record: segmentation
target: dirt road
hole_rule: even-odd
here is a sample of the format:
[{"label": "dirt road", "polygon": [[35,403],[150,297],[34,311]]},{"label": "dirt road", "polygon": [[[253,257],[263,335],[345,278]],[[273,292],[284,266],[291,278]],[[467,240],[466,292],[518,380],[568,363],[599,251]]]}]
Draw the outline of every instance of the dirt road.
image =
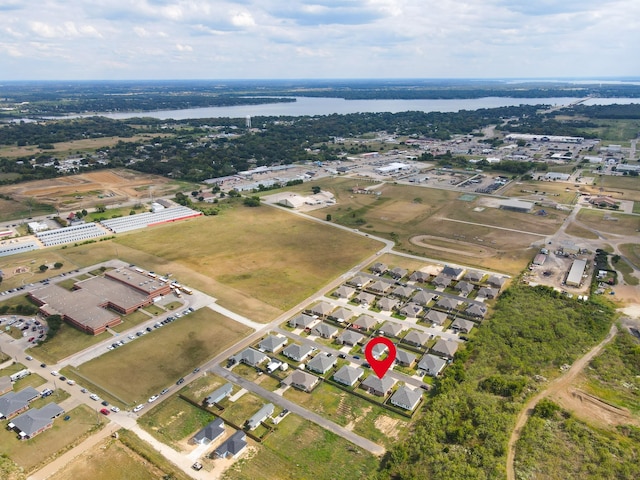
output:
[{"label": "dirt road", "polygon": [[509,440],[507,451],[507,480],[516,480],[514,463],[515,457],[515,446],[528,419],[532,414],[534,408],[540,400],[561,390],[568,388],[577,376],[592,359],[601,352],[604,346],[614,338],[618,330],[613,324],[606,338],[582,357],[575,362],[568,371],[550,383],[545,390],[540,392],[528,401],[516,419],[516,423]]}]

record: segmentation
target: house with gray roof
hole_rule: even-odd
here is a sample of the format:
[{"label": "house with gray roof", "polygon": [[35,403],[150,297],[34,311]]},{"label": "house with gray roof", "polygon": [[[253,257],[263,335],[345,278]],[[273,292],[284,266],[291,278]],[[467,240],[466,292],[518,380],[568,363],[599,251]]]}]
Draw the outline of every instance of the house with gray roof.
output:
[{"label": "house with gray roof", "polygon": [[464,269],[462,268],[447,266],[445,266],[440,273],[440,275],[451,278],[451,279],[455,280],[459,280],[462,276],[464,272]]},{"label": "house with gray roof", "polygon": [[379,308],[384,311],[391,311],[398,306],[400,302],[398,300],[387,297],[383,297],[378,300],[377,304],[378,308]]},{"label": "house with gray roof", "polygon": [[377,325],[378,321],[369,315],[363,314],[356,319],[352,321],[352,326],[361,330],[365,330],[365,331],[373,329]]},{"label": "house with gray roof", "polygon": [[302,313],[289,320],[288,325],[293,328],[301,328],[305,329],[310,328],[318,322],[318,319],[310,315]]},{"label": "house with gray roof", "polygon": [[260,408],[246,423],[248,428],[252,430],[256,429],[259,425],[272,415],[274,411],[274,405],[270,403]]},{"label": "house with gray roof", "polygon": [[355,276],[347,281],[346,283],[351,286],[358,288],[362,288],[367,285],[370,281],[369,277],[363,276]]},{"label": "house with gray roof", "polygon": [[436,276],[431,283],[438,288],[445,288],[449,286],[452,282],[452,280],[450,277],[446,277],[441,275]]},{"label": "house with gray roof", "polygon": [[418,371],[422,371],[425,374],[433,377],[437,377],[445,367],[448,362],[444,359],[432,354],[428,354],[423,356],[423,357],[418,364]]},{"label": "house with gray roof", "polygon": [[388,351],[388,347],[386,345],[378,343],[378,344],[374,345],[371,351],[372,356],[377,360],[378,360]]},{"label": "house with gray roof", "polygon": [[400,386],[392,396],[390,400],[391,404],[409,411],[413,411],[417,407],[420,402],[422,398],[422,393],[418,390],[413,390],[408,387],[403,385],[404,386]]},{"label": "house with gray roof", "polygon": [[408,298],[413,294],[415,290],[412,287],[399,285],[390,293],[393,295],[404,299]]},{"label": "house with gray roof", "polygon": [[435,297],[437,295],[423,290],[421,290],[416,293],[411,300],[411,301],[420,305],[427,306]]},{"label": "house with gray roof", "polygon": [[389,394],[396,382],[396,380],[390,376],[386,375],[381,378],[378,378],[377,375],[370,375],[358,386],[365,390],[369,393],[378,396],[383,397]]},{"label": "house with gray roof", "polygon": [[478,297],[484,297],[482,298],[492,299],[497,297],[499,293],[497,289],[488,287],[483,287],[479,289],[478,293]]},{"label": "house with gray roof", "polygon": [[466,281],[459,281],[453,288],[461,294],[459,295],[465,296],[469,295],[474,289],[474,285]]},{"label": "house with gray roof", "polygon": [[448,317],[446,313],[440,312],[432,309],[426,314],[424,318],[426,322],[438,325],[442,325],[446,321]]},{"label": "house with gray roof", "polygon": [[436,343],[431,350],[434,353],[446,358],[452,359],[454,356],[459,346],[458,342],[445,340],[440,338]]},{"label": "house with gray roof", "polygon": [[191,442],[195,444],[206,445],[212,442],[218,438],[224,433],[225,429],[225,425],[222,419],[218,417],[216,418],[199,431],[192,437]]},{"label": "house with gray roof", "polygon": [[351,330],[344,330],[336,339],[337,342],[345,345],[354,346],[362,342],[365,338],[362,334],[355,332]]},{"label": "house with gray roof", "polygon": [[285,356],[297,362],[302,362],[314,351],[312,347],[308,345],[303,345],[291,344],[284,349],[282,353]]},{"label": "house with gray roof", "polygon": [[214,451],[214,456],[218,458],[225,458],[229,457],[233,458],[237,458],[247,446],[245,431],[238,430]]},{"label": "house with gray roof", "polygon": [[316,386],[319,382],[320,378],[315,375],[311,374],[299,369],[295,369],[282,383],[285,385],[291,386],[299,390],[306,392],[311,392]]},{"label": "house with gray roof", "polygon": [[390,290],[393,286],[392,284],[386,281],[382,280],[378,280],[371,284],[367,287],[367,290],[371,291],[377,294],[383,294]]},{"label": "house with gray roof", "polygon": [[422,310],[422,306],[414,302],[410,302],[398,310],[400,314],[410,318],[415,318],[419,315]]},{"label": "house with gray roof", "polygon": [[353,386],[364,374],[364,370],[358,367],[352,367],[348,365],[344,365],[333,375],[333,379],[337,382],[347,386]]},{"label": "house with gray roof", "polygon": [[29,408],[29,403],[40,397],[40,393],[33,387],[29,386],[18,392],[11,391],[0,397],[0,418],[10,418],[23,412]]},{"label": "house with gray roof", "polygon": [[278,351],[286,345],[288,340],[286,337],[277,335],[269,335],[269,336],[260,341],[257,348],[261,351],[271,352],[274,353]]},{"label": "house with gray roof", "polygon": [[232,391],[234,386],[230,383],[226,383],[226,384],[222,386],[215,390],[205,398],[205,403],[210,406],[220,402],[225,398],[231,396]]},{"label": "house with gray roof", "polygon": [[488,310],[485,306],[477,304],[471,304],[465,311],[465,313],[472,317],[480,319],[484,318]]},{"label": "house with gray roof", "polygon": [[340,323],[346,322],[353,317],[354,313],[350,310],[342,307],[339,307],[333,312],[328,316]]},{"label": "house with gray roof", "polygon": [[389,274],[396,280],[398,280],[406,276],[408,272],[406,269],[399,267],[395,267],[389,271]]},{"label": "house with gray roof", "polygon": [[396,349],[396,356],[395,360],[398,365],[405,367],[412,367],[416,360],[416,355],[412,353],[400,349]]},{"label": "house with gray roof", "polygon": [[416,330],[412,330],[406,334],[402,341],[407,344],[419,347],[425,346],[430,339],[430,335],[421,331]]},{"label": "house with gray roof", "polygon": [[317,373],[323,375],[332,368],[337,362],[336,356],[329,356],[325,353],[320,353],[313,358],[307,362],[306,369]]},{"label": "house with gray roof", "polygon": [[419,271],[415,271],[410,275],[409,280],[412,281],[420,283],[426,283],[428,282],[430,278],[430,274],[425,272]]},{"label": "house with gray roof", "polygon": [[39,409],[34,408],[16,417],[8,423],[7,427],[16,431],[22,440],[30,439],[42,432],[52,427],[54,419],[64,413],[64,409],[52,402]]},{"label": "house with gray roof", "polygon": [[263,353],[251,348],[247,348],[232,358],[239,363],[244,363],[253,367],[255,367],[266,361],[269,357]]},{"label": "house with gray roof", "polygon": [[353,301],[362,305],[371,305],[375,302],[376,298],[376,296],[372,294],[365,292],[360,292],[353,300]]},{"label": "house with gray roof", "polygon": [[487,283],[491,286],[496,288],[501,289],[504,284],[505,284],[507,279],[505,277],[501,277],[496,275],[492,275],[487,279]]},{"label": "house with gray roof", "polygon": [[334,308],[333,305],[329,304],[328,302],[322,301],[317,304],[311,307],[310,311],[315,315],[322,317],[329,315]]},{"label": "house with gray roof", "polygon": [[460,301],[447,297],[441,297],[435,305],[445,310],[450,311],[456,308],[459,302]]},{"label": "house with gray roof", "polygon": [[469,281],[472,282],[480,282],[480,281],[484,276],[485,275],[481,273],[476,271],[469,271],[465,274],[464,278]]},{"label": "house with gray roof", "polygon": [[384,333],[385,336],[390,337],[396,337],[406,328],[402,325],[394,322],[386,322],[379,330]]},{"label": "house with gray roof", "polygon": [[311,334],[321,336],[319,337],[328,339],[332,338],[338,334],[338,329],[332,325],[322,322],[313,327]]},{"label": "house with gray roof", "polygon": [[373,273],[382,274],[386,273],[388,269],[388,266],[382,263],[378,262],[371,267],[371,270]]},{"label": "house with gray roof", "polygon": [[333,296],[334,296],[338,298],[343,298],[347,299],[351,297],[356,291],[355,289],[345,285],[342,285],[337,289],[333,292]]},{"label": "house with gray roof", "polygon": [[452,323],[451,328],[455,331],[463,333],[468,333],[472,330],[475,325],[472,321],[461,318],[458,318]]}]

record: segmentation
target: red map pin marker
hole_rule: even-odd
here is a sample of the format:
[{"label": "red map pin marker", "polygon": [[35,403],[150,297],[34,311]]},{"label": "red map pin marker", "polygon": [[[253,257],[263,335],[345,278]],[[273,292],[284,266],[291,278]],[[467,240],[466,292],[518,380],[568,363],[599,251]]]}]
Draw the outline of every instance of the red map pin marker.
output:
[{"label": "red map pin marker", "polygon": [[[384,337],[376,337],[368,342],[365,348],[365,355],[366,359],[378,377],[382,378],[386,373],[396,358],[396,348],[392,341]],[[373,349],[377,344],[382,344],[386,346],[388,350],[388,355],[382,360],[377,359],[373,354]]]}]

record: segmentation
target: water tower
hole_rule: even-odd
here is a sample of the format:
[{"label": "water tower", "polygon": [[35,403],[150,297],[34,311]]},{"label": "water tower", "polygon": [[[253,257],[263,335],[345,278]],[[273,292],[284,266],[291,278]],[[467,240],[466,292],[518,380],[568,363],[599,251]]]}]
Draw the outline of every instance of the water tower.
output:
[{"label": "water tower", "polygon": [[251,117],[252,116],[248,115],[246,117],[246,126],[247,128],[251,128]]}]

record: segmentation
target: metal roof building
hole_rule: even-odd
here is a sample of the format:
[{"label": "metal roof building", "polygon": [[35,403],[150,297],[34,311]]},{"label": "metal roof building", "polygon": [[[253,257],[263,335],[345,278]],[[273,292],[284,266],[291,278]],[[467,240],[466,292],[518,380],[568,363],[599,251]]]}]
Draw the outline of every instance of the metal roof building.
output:
[{"label": "metal roof building", "polygon": [[580,286],[582,281],[582,277],[585,271],[586,267],[586,260],[575,259],[573,263],[566,280],[566,284],[572,286]]}]

